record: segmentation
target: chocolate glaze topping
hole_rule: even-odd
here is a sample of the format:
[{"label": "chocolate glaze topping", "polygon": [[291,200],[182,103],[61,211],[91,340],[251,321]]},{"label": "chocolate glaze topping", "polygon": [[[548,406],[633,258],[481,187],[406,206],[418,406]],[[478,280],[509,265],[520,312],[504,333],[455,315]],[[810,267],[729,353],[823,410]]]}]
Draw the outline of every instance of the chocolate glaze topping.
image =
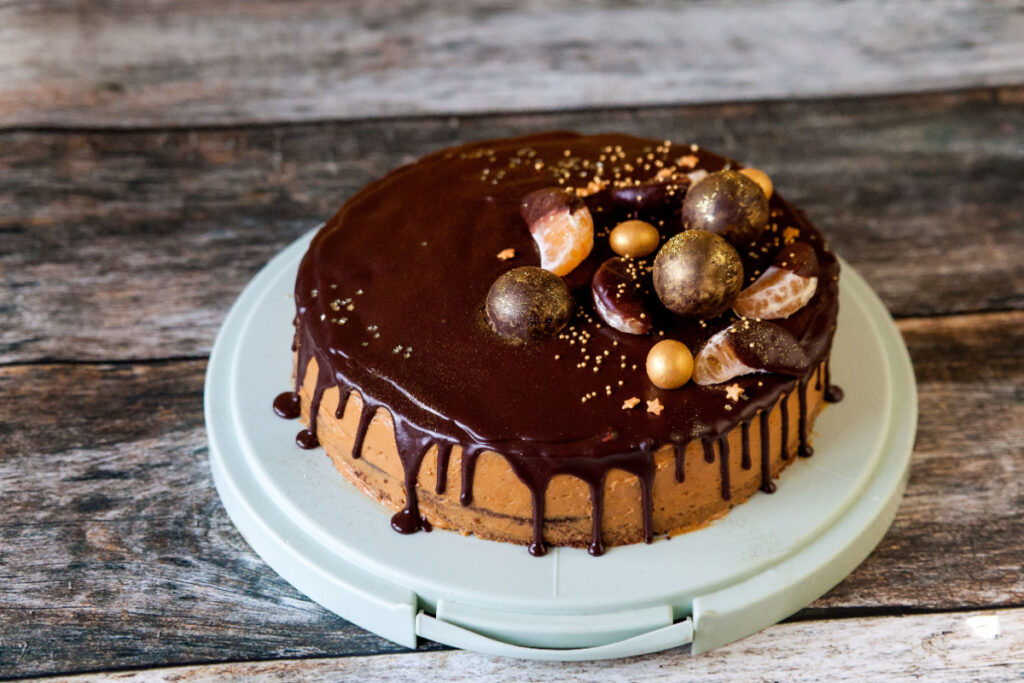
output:
[{"label": "chocolate glaze topping", "polygon": [[298,395],[293,392],[285,392],[278,395],[275,399],[273,405],[275,414],[285,419],[294,419],[299,417],[301,412],[301,402]]},{"label": "chocolate glaze topping", "polygon": [[810,363],[799,343],[787,330],[773,322],[759,321],[747,321],[734,326],[727,335],[733,345],[737,357],[748,366],[783,375],[800,376],[806,373]]},{"label": "chocolate glaze topping", "polygon": [[[369,421],[380,408],[390,412],[405,476],[406,506],[391,519],[394,530],[409,534],[426,526],[418,511],[416,480],[424,455],[434,446],[439,448],[437,492],[444,492],[451,446],[462,448],[461,503],[470,507],[476,458],[484,449],[500,453],[531,492],[533,511],[532,555],[544,555],[544,491],[554,475],[569,474],[588,483],[594,515],[590,554],[602,554],[603,481],[612,468],[633,473],[641,485],[645,541],[653,540],[652,497],[655,449],[670,443],[676,451],[676,480],[684,481],[686,444],[700,438],[708,463],[719,457],[722,498],[732,497],[726,434],[738,424],[743,424],[743,468],[750,469],[748,426],[758,417],[761,441],[762,491],[775,490],[768,467],[768,410],[782,396],[798,391],[800,454],[808,455],[806,390],[812,372],[824,373],[827,395],[837,400],[841,392],[828,384],[827,358],[836,322],[838,263],[804,215],[776,194],[770,201],[770,227],[755,244],[740,253],[746,275],[755,277],[770,265],[785,242],[798,239],[814,248],[820,282],[813,301],[788,319],[774,321],[798,342],[809,364],[798,376],[767,373],[736,378],[745,400],[728,401],[720,384],[661,391],[650,382],[643,368],[649,347],[662,336],[683,341],[695,354],[709,337],[736,320],[731,312],[703,323],[656,311],[651,335],[629,335],[610,328],[595,314],[589,288],[591,274],[612,254],[606,236],[619,221],[638,217],[658,226],[664,240],[682,230],[679,210],[692,167],[715,172],[731,162],[694,147],[615,134],[591,136],[552,133],[521,138],[489,141],[436,152],[369,185],[345,204],[315,237],[300,266],[296,287],[297,393],[311,360],[316,359],[318,371],[308,427],[296,439],[303,448],[315,448],[319,407],[324,391],[333,386],[341,391],[340,415],[349,391],[358,391],[364,401],[352,457],[359,457]],[[531,192],[551,185],[580,190],[595,220],[595,247],[587,260],[566,277],[576,305],[568,327],[556,337],[512,345],[489,329],[482,311],[489,288],[498,276],[514,267],[541,263],[520,209],[521,201]],[[660,415],[621,407],[624,399],[636,396],[642,401],[658,399],[665,408]],[[281,417],[295,417],[296,395],[283,394],[273,402]],[[785,408],[780,438],[785,445],[789,416]],[[496,256],[510,248],[516,253],[511,261]]]}]

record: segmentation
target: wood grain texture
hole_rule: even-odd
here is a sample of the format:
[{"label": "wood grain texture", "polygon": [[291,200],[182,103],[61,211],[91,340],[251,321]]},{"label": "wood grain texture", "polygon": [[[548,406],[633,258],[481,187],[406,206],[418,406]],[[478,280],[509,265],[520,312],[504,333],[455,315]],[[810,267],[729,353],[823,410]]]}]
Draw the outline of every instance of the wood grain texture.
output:
[{"label": "wood grain texture", "polygon": [[1018,0],[920,0],[892,4],[883,0],[851,0],[847,2],[733,0],[727,3],[635,3],[612,0],[585,3],[543,0],[499,3],[475,0],[439,4],[421,0],[255,2],[51,0],[47,2],[7,2],[0,9],[0,126],[170,126],[358,118],[386,115],[494,112],[900,92],[1021,83],[1024,78],[1024,19]]},{"label": "wood grain texture", "polygon": [[[1024,605],[1024,514],[1024,366],[1024,311],[1011,313],[897,321],[912,357],[919,395],[919,423],[908,488],[894,525],[872,556],[835,589],[806,610],[805,615],[826,614],[832,608],[868,609],[889,604],[888,586],[898,586],[900,605],[937,609],[1004,604]],[[1005,540],[995,540],[990,532],[997,527],[1006,531]],[[958,575],[957,587],[948,582],[951,575]]]},{"label": "wood grain texture", "polygon": [[0,133],[0,364],[54,360],[105,360],[205,356],[232,301],[256,270],[289,242],[333,213],[341,202],[369,180],[437,148],[469,140],[559,128],[587,131],[621,130],[654,137],[690,140],[769,170],[781,193],[804,207],[840,254],[864,274],[896,316],[926,316],[1024,308],[1024,196],[1019,189],[1024,167],[1024,88],[838,101],[784,102],[436,119],[417,119],[184,131],[64,133],[27,131]]},{"label": "wood grain texture", "polygon": [[[583,680],[1021,680],[1024,676],[1024,195],[1024,6],[1019,0],[690,2],[557,1],[431,3],[425,0],[292,1],[0,0],[0,678],[119,671],[87,679],[177,680],[577,678]],[[423,643],[415,656],[331,614],[295,591],[257,557],[228,520],[211,482],[201,399],[207,353],[229,307],[256,270],[285,245],[324,219],[363,184],[434,149],[471,140],[554,129],[626,132],[695,142],[770,171],[780,192],[806,209],[839,253],[863,273],[893,312],[914,359],[921,417],[908,490],[892,528],[872,555],[836,588],[786,622],[718,651],[693,659],[683,650],[609,663],[564,664],[509,662]]]},{"label": "wood grain texture", "polygon": [[249,548],[222,510],[210,477],[202,409],[203,360],[146,365],[46,366],[5,368],[0,375],[0,489],[3,493],[0,535],[0,676],[133,667],[153,664],[397,651],[401,647],[357,628],[323,610],[282,581]]},{"label": "wood grain texture", "polygon": [[660,654],[605,662],[564,663],[514,661],[459,651],[446,651],[414,656],[400,655],[205,665],[85,678],[100,681],[204,683],[210,681],[372,680],[382,682],[442,679],[453,682],[494,683],[511,680],[568,680],[598,683],[695,680],[728,683],[736,681],[934,681],[1017,682],[1024,678],[1024,609],[859,619],[841,622],[808,622],[777,625],[737,643],[693,658],[685,648]]},{"label": "wood grain texture", "polygon": [[[257,558],[226,517],[210,480],[201,402],[203,359],[146,363],[29,365],[0,367],[0,492],[0,677],[51,674],[195,663],[394,652],[400,648],[334,617],[295,591]],[[901,322],[920,381],[921,420],[908,492],[895,523],[877,551],[843,583],[793,619],[801,621],[925,611],[1023,607],[1024,520],[1019,513],[1024,500],[1024,311],[1006,313]],[[752,650],[800,665],[791,648],[820,651],[821,647],[852,657],[861,646],[893,638],[897,626],[871,631],[872,619],[770,629]],[[950,636],[935,624],[959,623],[959,615],[938,615],[914,621],[913,638],[887,643],[872,666],[900,668],[902,661],[937,667]],[[1001,646],[1004,657],[1019,650],[1018,629]],[[381,533],[390,533],[384,513]]]}]

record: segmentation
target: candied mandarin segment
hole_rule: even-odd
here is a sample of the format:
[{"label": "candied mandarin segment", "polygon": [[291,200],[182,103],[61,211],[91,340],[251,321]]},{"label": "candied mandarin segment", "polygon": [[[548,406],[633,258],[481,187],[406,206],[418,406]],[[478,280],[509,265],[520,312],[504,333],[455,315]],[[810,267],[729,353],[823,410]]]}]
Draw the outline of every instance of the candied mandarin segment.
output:
[{"label": "candied mandarin segment", "polygon": [[722,383],[736,377],[760,371],[743,362],[737,355],[733,346],[727,338],[727,329],[711,337],[694,359],[693,378],[694,382],[700,385],[706,385]]},{"label": "candied mandarin segment", "polygon": [[522,202],[521,213],[527,223],[540,255],[542,268],[560,276],[567,275],[589,255],[594,245],[594,223],[589,210],[579,197],[559,188],[546,188],[529,194]]},{"label": "candied mandarin segment", "polygon": [[733,305],[733,311],[738,315],[745,317],[766,320],[787,318],[805,306],[815,294],[818,281],[817,277],[804,277],[784,268],[770,266],[753,284],[740,292]]},{"label": "candied mandarin segment", "polygon": [[696,356],[693,377],[696,383],[702,385],[717,384],[739,376],[757,372],[765,372],[796,376],[807,370],[810,361],[797,340],[788,330],[770,322],[747,320],[740,320],[712,336]]},{"label": "candied mandarin segment", "polygon": [[567,275],[588,256],[593,246],[593,224],[588,211],[584,209],[582,214],[575,213],[564,216],[555,216],[541,223],[532,233],[540,251],[542,267],[560,276]]},{"label": "candied mandarin segment", "polygon": [[733,310],[740,316],[765,320],[786,318],[802,308],[813,298],[818,286],[818,261],[813,248],[805,242],[797,242],[784,246],[778,253],[773,263],[752,285],[741,291],[733,305]]}]

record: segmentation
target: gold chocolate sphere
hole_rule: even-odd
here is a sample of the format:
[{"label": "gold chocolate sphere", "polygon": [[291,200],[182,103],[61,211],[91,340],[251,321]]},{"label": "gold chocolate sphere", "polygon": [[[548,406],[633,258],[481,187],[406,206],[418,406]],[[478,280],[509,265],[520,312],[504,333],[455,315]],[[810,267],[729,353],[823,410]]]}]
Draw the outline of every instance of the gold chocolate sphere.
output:
[{"label": "gold chocolate sphere", "polygon": [[739,170],[740,173],[755,181],[760,186],[766,197],[770,199],[773,193],[773,184],[769,176],[762,170],[755,168],[744,168]]},{"label": "gold chocolate sphere", "polygon": [[769,201],[761,188],[755,181],[743,174],[733,170],[721,170],[709,174],[689,187],[682,204],[682,222],[684,227],[690,230],[703,230],[720,235],[738,248],[745,248],[757,240],[767,227],[769,216]]},{"label": "gold chocolate sphere", "polygon": [[646,362],[647,373],[652,383],[663,389],[675,389],[681,387],[689,381],[693,372],[693,357],[687,346],[681,342],[675,340],[665,339],[654,345],[649,351]]},{"label": "gold chocolate sphere", "polygon": [[568,287],[560,277],[549,271],[534,266],[524,266],[507,271],[497,278],[490,288],[485,303],[486,319],[492,329],[500,335],[511,340],[530,341],[555,336],[567,323],[572,313],[572,300]]},{"label": "gold chocolate sphere", "polygon": [[726,311],[732,304],[743,285],[743,264],[735,248],[719,235],[702,230],[688,230],[674,236],[663,245],[654,261],[653,272],[653,283],[659,299],[666,308],[679,315],[703,319],[714,318]]},{"label": "gold chocolate sphere", "polygon": [[611,232],[609,236],[609,242],[613,251],[621,256],[638,258],[648,256],[656,250],[660,241],[660,234],[656,227],[647,222],[639,220],[628,220],[617,225]]}]

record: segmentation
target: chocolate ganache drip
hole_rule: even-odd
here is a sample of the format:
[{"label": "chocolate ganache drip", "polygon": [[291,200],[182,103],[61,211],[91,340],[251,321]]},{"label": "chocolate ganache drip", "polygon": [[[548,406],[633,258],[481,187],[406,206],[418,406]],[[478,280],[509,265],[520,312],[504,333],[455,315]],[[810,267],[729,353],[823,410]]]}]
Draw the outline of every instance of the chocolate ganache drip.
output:
[{"label": "chocolate ganache drip", "polygon": [[[814,248],[819,264],[819,286],[811,304],[777,323],[796,338],[812,364],[800,377],[761,373],[735,378],[745,400],[726,401],[721,387],[690,384],[672,391],[654,387],[644,372],[644,359],[654,339],[676,339],[695,350],[737,318],[730,312],[704,322],[657,311],[649,335],[626,334],[601,324],[589,295],[590,276],[611,256],[607,234],[618,221],[637,217],[658,227],[662,241],[681,231],[680,206],[690,179],[684,172],[660,178],[658,170],[681,163],[710,172],[736,165],[701,149],[616,134],[590,136],[555,133],[492,141],[440,151],[370,184],[346,203],[313,240],[301,264],[296,284],[295,390],[276,397],[273,410],[283,418],[297,418],[307,371],[316,366],[307,427],[296,438],[301,448],[316,448],[321,401],[327,388],[341,392],[336,417],[341,417],[349,395],[357,392],[363,403],[351,457],[359,459],[371,420],[381,410],[389,412],[404,473],[405,503],[390,523],[397,532],[411,533],[430,526],[419,514],[417,480],[425,456],[437,448],[436,495],[446,491],[451,448],[461,447],[461,504],[472,507],[475,468],[480,452],[498,452],[529,490],[533,509],[532,555],[544,555],[544,494],[553,477],[568,474],[588,484],[592,509],[591,555],[603,554],[602,532],[604,481],[611,469],[623,469],[639,481],[644,541],[652,542],[654,452],[668,443],[676,451],[675,480],[685,481],[687,444],[700,438],[707,464],[717,459],[723,500],[732,497],[728,432],[742,424],[742,469],[751,469],[750,424],[758,420],[762,492],[774,492],[769,460],[770,438],[780,438],[786,456],[791,402],[797,405],[800,455],[812,455],[807,440],[807,390],[812,373],[830,400],[839,400],[842,392],[829,384],[828,357],[836,321],[838,263],[806,218],[775,193],[770,199],[771,228],[741,253],[745,273],[763,273],[792,232]],[[578,189],[595,220],[594,251],[565,278],[576,306],[564,335],[527,343],[511,344],[488,328],[481,310],[490,285],[511,266],[540,265],[538,251],[519,212],[520,200],[531,192],[555,185]],[[635,189],[602,180],[598,168],[637,158]],[[622,407],[628,397],[661,402],[660,414]],[[783,396],[779,434],[769,434],[769,410]],[[515,255],[512,264],[496,254]]]}]

